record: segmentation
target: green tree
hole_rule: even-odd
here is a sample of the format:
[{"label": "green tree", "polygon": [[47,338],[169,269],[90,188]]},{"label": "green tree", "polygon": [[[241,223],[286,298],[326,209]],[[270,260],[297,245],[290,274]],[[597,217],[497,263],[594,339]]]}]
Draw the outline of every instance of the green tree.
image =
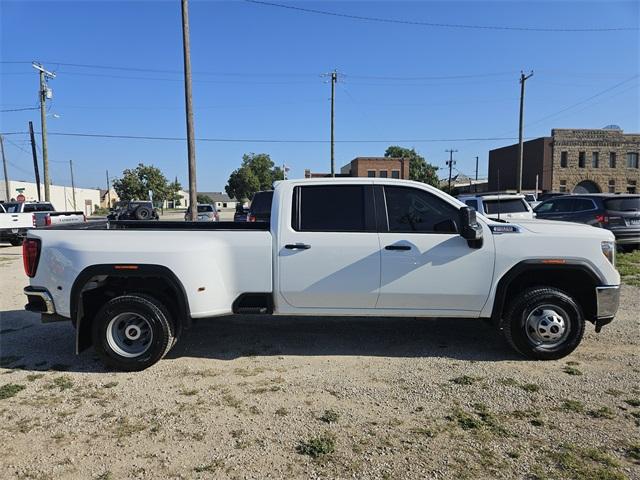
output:
[{"label": "green tree", "polygon": [[166,200],[174,200],[178,197],[177,193],[181,188],[181,184],[176,180],[170,184],[161,170],[154,166],[147,166],[140,164],[134,169],[125,169],[121,178],[114,179],[113,184],[115,190],[121,200],[143,200],[148,199],[148,192],[152,191],[154,202],[162,202]]},{"label": "green tree", "polygon": [[284,179],[284,175],[281,168],[275,166],[269,155],[264,153],[258,154],[251,153],[243,155],[242,166],[232,172],[225,188],[226,193],[232,198],[242,201],[251,199],[254,193],[259,191],[272,189],[275,181]]},{"label": "green tree", "polygon": [[425,158],[416,152],[414,148],[410,149],[399,146],[389,146],[385,152],[384,156],[390,158],[409,158],[410,162],[409,169],[409,179],[425,183],[439,188],[439,181],[437,173],[437,167],[426,162]]},{"label": "green tree", "polygon": [[214,202],[212,198],[210,196],[202,194],[197,194],[197,200],[198,204],[213,204]]}]

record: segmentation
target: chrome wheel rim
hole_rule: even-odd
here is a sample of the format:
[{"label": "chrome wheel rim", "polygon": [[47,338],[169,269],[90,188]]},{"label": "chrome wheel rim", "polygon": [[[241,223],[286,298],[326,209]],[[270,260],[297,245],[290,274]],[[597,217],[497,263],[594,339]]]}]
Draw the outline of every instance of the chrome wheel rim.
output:
[{"label": "chrome wheel rim", "polygon": [[114,352],[123,357],[130,358],[134,358],[143,354],[150,348],[153,337],[153,334],[151,326],[147,319],[138,314],[129,312],[119,314],[112,318],[107,327],[106,335],[108,345]]},{"label": "chrome wheel rim", "polygon": [[531,342],[537,346],[544,348],[553,348],[563,343],[567,338],[569,331],[569,315],[561,308],[555,305],[541,305],[533,309],[527,317],[525,324],[525,328],[527,336]]}]

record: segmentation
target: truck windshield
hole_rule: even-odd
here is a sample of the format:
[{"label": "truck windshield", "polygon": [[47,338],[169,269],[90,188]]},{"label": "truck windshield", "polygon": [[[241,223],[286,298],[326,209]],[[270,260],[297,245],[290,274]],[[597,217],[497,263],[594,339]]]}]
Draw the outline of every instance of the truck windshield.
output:
[{"label": "truck windshield", "polygon": [[631,211],[635,212],[640,211],[640,196],[636,197],[624,197],[604,200],[605,209],[615,211]]},{"label": "truck windshield", "polygon": [[528,212],[528,210],[523,199],[517,198],[518,199],[485,200],[483,201],[484,209],[486,214],[509,213],[517,213]]}]

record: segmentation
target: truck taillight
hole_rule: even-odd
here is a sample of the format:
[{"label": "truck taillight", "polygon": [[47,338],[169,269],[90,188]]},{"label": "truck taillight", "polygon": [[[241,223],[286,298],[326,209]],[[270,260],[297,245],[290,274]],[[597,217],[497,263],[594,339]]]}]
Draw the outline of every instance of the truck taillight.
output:
[{"label": "truck taillight", "polygon": [[256,222],[256,218],[255,215],[249,215],[248,217],[248,221],[251,222]]},{"label": "truck taillight", "polygon": [[35,276],[38,264],[40,252],[40,247],[41,245],[40,240],[27,238],[23,243],[23,259],[24,269],[27,276],[31,277],[31,278]]},{"label": "truck taillight", "polygon": [[605,215],[596,215],[596,217],[595,218],[598,223],[607,223],[609,222],[609,218]]},{"label": "truck taillight", "polygon": [[36,218],[35,214],[32,214],[32,223],[33,227],[36,227]]},{"label": "truck taillight", "polygon": [[46,215],[45,220],[45,224],[46,226],[50,226],[51,224],[51,217],[50,215]]}]

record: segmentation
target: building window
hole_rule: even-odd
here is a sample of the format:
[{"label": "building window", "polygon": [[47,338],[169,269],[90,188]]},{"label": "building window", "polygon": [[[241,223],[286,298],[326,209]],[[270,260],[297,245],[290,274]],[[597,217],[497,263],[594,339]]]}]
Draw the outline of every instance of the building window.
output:
[{"label": "building window", "polygon": [[579,152],[578,165],[581,168],[585,168],[586,158],[586,154],[583,150],[583,152]]},{"label": "building window", "polygon": [[566,192],[567,190],[567,181],[565,180],[560,180],[559,192]]},{"label": "building window", "polygon": [[610,152],[609,155],[609,167],[612,168],[616,168],[616,152]]},{"label": "building window", "polygon": [[391,178],[395,179],[399,179],[400,177],[400,171],[398,170],[392,170],[391,173]]},{"label": "building window", "polygon": [[637,181],[635,180],[628,180],[627,191],[627,193],[632,194],[636,194],[637,192]]},{"label": "building window", "polygon": [[611,193],[615,193],[615,180],[611,179],[613,180],[609,180],[608,185],[608,192]]},{"label": "building window", "polygon": [[627,167],[630,168],[634,168],[638,169],[639,167],[639,160],[638,153],[636,152],[631,152],[627,153]]},{"label": "building window", "polygon": [[375,170],[368,170],[367,173],[367,177],[373,177],[377,176],[375,174]]},{"label": "building window", "polygon": [[568,153],[567,151],[563,151],[561,152],[560,163],[560,167],[562,168],[566,168],[568,165]]},{"label": "building window", "polygon": [[599,152],[592,152],[592,168],[599,168]]},{"label": "building window", "polygon": [[388,172],[385,170],[380,170],[379,173],[379,177],[382,178],[387,178],[387,176]]}]

